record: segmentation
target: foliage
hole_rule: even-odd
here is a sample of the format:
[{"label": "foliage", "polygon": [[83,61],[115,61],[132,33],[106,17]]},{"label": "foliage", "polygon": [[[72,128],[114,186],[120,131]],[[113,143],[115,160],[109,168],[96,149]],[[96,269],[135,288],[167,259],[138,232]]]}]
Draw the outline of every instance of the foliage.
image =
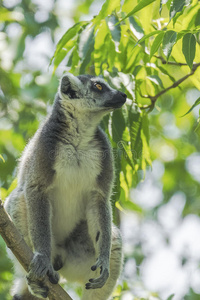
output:
[{"label": "foliage", "polygon": [[[199,103],[200,53],[200,3],[196,0],[145,0],[105,1],[98,14],[93,17],[88,17],[92,6],[97,4],[96,0],[77,1],[70,18],[74,18],[65,33],[60,31],[61,18],[56,1],[52,1],[52,6],[46,9],[37,1],[23,0],[11,5],[5,0],[0,8],[0,85],[0,189],[3,200],[15,186],[16,160],[21,154],[28,139],[33,135],[53,100],[58,84],[57,76],[61,74],[64,69],[76,75],[83,73],[102,75],[114,87],[126,93],[129,99],[126,106],[104,118],[101,125],[107,133],[113,146],[116,168],[116,177],[113,201],[118,209],[131,210],[143,220],[148,217],[157,220],[159,209],[178,191],[182,191],[186,198],[183,214],[199,214],[200,208],[198,203],[200,192],[197,176],[187,166],[187,162],[200,151],[199,140],[199,118],[198,107]],[[149,211],[136,201],[137,199],[130,196],[130,189],[135,188],[144,181],[146,171],[150,170],[153,161],[159,161],[165,170],[157,180],[162,187],[163,199]],[[57,42],[54,54],[45,53],[46,69],[33,63],[39,59],[36,53],[27,55],[28,43],[37,41],[39,37],[43,38],[46,33],[54,46]],[[0,298],[10,299],[7,293],[9,285],[2,286],[11,278],[11,266],[7,264],[3,246],[0,258]],[[138,243],[138,251],[133,251],[132,256],[140,266],[146,257],[142,252],[142,245]],[[116,299],[120,299],[120,295],[132,289],[126,280],[116,289]],[[191,289],[185,299],[197,299],[196,293]],[[46,11],[46,18],[37,16]],[[158,294],[150,294],[153,296],[159,298]],[[41,43],[42,51],[46,46]],[[168,299],[173,299],[173,295],[169,295]],[[46,70],[50,61],[49,72]],[[115,220],[119,221],[116,213]],[[69,15],[64,17],[69,19]]]},{"label": "foliage", "polygon": [[[127,185],[127,190],[139,181],[138,170],[145,170],[147,166],[151,166],[149,143],[149,135],[148,112],[144,108],[153,108],[157,99],[154,97],[167,88],[163,82],[172,82],[175,88],[177,80],[173,75],[169,67],[172,62],[174,66],[184,66],[183,73],[188,71],[188,67],[193,71],[193,62],[200,60],[199,47],[199,39],[200,25],[196,26],[200,5],[198,1],[173,1],[170,6],[170,1],[163,1],[145,0],[139,1],[131,11],[133,1],[125,1],[123,5],[119,1],[106,0],[98,15],[93,17],[90,21],[82,21],[77,23],[67,31],[58,43],[52,61],[55,71],[63,59],[67,57],[67,65],[70,71],[76,74],[87,73],[94,75],[104,74],[105,78],[117,88],[121,88],[133,100],[122,111],[114,112],[111,116],[112,129],[109,133],[115,152],[116,150],[117,181],[119,185],[116,190],[115,201],[119,200],[121,206],[126,207],[129,202],[128,193],[124,193],[123,184]],[[143,98],[151,99],[151,104],[146,103]],[[128,167],[132,167],[132,173],[126,171]],[[151,12],[147,18],[147,11]],[[194,85],[198,88],[199,82]],[[110,120],[106,119],[107,125]],[[195,106],[200,102],[196,101]]]}]

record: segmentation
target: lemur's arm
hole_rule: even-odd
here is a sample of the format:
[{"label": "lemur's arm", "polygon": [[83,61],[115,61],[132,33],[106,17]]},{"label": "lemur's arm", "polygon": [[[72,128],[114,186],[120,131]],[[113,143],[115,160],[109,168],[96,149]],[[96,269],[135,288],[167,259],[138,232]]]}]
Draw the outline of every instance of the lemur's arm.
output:
[{"label": "lemur's arm", "polygon": [[51,233],[50,214],[51,216],[50,208],[50,204],[49,202],[43,186],[39,186],[35,184],[26,188],[26,192],[25,196],[26,198],[28,211],[29,229],[30,234],[33,245],[35,252],[38,252],[44,255],[50,259],[51,253]]},{"label": "lemur's arm", "polygon": [[45,152],[42,144],[38,143],[34,154],[32,158],[33,161],[32,168],[28,175],[26,179],[25,192],[25,197],[27,205],[28,222],[29,226],[29,232],[34,251],[34,257],[30,265],[28,277],[27,277],[29,281],[38,279],[42,279],[46,275],[48,275],[51,282],[53,283],[57,283],[59,278],[57,273],[54,270],[51,263],[51,246],[52,240],[51,217],[51,205],[49,200],[47,191],[52,181],[53,173],[50,162],[48,162],[48,157]]},{"label": "lemur's arm", "polygon": [[97,189],[92,192],[91,199],[88,204],[87,211],[88,229],[94,245],[98,256],[97,259],[96,264],[91,267],[94,272],[99,266],[101,273],[99,278],[88,280],[91,282],[86,284],[86,289],[94,288],[98,288],[102,287],[105,283],[109,276],[109,266],[111,247],[112,214],[111,204],[110,201],[111,189],[113,181],[113,160],[111,150],[105,134],[98,128],[97,137],[101,141],[102,147],[102,170],[97,179]]},{"label": "lemur's arm", "polygon": [[109,276],[109,270],[110,266],[109,266],[111,246],[111,222],[112,216],[110,204],[108,200],[101,193],[95,192],[92,195],[92,199],[88,205],[87,210],[88,229],[94,245],[97,255],[97,259],[95,264],[90,268],[94,271],[99,267],[101,273],[99,277],[100,278],[90,279],[90,283],[86,283],[86,289],[94,288],[100,288],[104,285],[107,280]]},{"label": "lemur's arm", "polygon": [[43,279],[47,274],[52,283],[57,283],[59,278],[57,273],[53,269],[51,262],[51,235],[52,237],[51,228],[51,223],[50,218],[51,214],[50,209],[50,204],[44,191],[40,190],[40,186],[33,186],[27,188],[26,193],[27,205],[28,209],[29,229],[31,240],[33,244],[34,250],[34,257],[30,265],[28,277],[28,280]]}]

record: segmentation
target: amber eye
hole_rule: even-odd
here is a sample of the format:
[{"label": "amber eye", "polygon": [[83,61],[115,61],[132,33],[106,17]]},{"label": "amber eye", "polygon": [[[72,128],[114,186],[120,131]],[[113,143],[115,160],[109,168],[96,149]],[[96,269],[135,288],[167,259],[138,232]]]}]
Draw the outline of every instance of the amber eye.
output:
[{"label": "amber eye", "polygon": [[101,84],[97,83],[95,83],[95,87],[99,90],[101,91],[103,88]]}]

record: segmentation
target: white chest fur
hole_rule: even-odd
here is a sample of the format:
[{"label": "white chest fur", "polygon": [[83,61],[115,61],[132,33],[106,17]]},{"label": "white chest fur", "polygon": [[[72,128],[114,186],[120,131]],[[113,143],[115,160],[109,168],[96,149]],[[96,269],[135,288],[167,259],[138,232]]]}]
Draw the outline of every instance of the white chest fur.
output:
[{"label": "white chest fur", "polygon": [[101,169],[101,152],[95,143],[89,145],[86,145],[81,148],[77,149],[70,145],[60,145],[58,148],[56,159],[54,167],[56,173],[53,186],[51,193],[51,199],[53,211],[53,229],[55,237],[61,242],[74,228],[81,219],[85,219],[85,210],[86,204],[90,199],[91,190],[95,190],[97,177],[100,173]]}]

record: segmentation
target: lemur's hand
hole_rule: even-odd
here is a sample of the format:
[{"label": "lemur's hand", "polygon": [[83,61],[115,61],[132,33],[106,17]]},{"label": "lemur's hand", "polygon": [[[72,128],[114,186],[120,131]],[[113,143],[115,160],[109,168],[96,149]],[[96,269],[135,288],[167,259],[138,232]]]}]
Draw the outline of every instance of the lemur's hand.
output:
[{"label": "lemur's hand", "polygon": [[51,283],[56,284],[57,284],[59,280],[59,276],[57,272],[55,271],[54,270],[52,265],[46,255],[38,253],[35,253],[35,254],[31,263],[29,267],[29,272],[27,277],[30,279],[37,280],[43,280],[46,275],[48,276]]},{"label": "lemur's hand", "polygon": [[109,276],[109,259],[103,258],[105,257],[101,256],[97,259],[95,266],[94,264],[91,268],[92,272],[93,271],[100,267],[100,275],[98,278],[94,279],[89,279],[89,283],[86,284],[86,289],[94,289],[101,288],[106,282]]},{"label": "lemur's hand", "polygon": [[46,298],[48,294],[48,287],[44,285],[43,281],[46,275],[48,276],[51,283],[56,284],[57,284],[59,280],[59,276],[57,272],[55,271],[54,270],[52,265],[46,255],[39,253],[35,253],[32,261],[29,267],[29,271],[27,277],[27,281],[31,291],[34,295],[39,297]]}]

